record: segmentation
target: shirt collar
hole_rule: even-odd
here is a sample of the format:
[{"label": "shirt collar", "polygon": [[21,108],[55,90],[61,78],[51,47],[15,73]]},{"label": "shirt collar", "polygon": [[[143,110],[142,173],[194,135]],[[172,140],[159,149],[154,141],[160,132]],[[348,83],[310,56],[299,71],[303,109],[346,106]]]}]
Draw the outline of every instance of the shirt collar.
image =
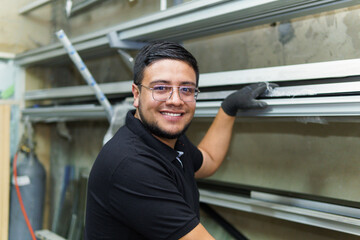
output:
[{"label": "shirt collar", "polygon": [[178,156],[178,151],[183,151],[184,147],[184,145],[181,140],[184,136],[180,136],[175,145],[175,149],[173,149],[156,138],[145,128],[140,120],[134,117],[135,111],[136,110],[131,110],[127,113],[126,120],[126,125],[133,133],[141,138],[144,142],[147,145],[163,154],[165,157],[171,161],[174,159]]}]

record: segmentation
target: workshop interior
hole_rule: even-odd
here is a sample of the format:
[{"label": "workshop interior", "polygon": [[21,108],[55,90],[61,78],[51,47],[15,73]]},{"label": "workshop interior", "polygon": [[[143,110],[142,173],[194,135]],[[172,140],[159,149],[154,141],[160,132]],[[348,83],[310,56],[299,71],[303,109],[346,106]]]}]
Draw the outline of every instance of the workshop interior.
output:
[{"label": "workshop interior", "polygon": [[238,112],[229,151],[224,162],[214,175],[197,181],[200,194],[201,222],[214,238],[224,240],[240,239],[263,240],[291,239],[298,240],[359,239],[360,229],[360,1],[355,0],[18,0],[2,2],[0,10],[0,176],[0,239],[19,240],[79,240],[84,238],[84,234],[87,182],[91,168],[101,148],[124,123],[126,113],[133,108],[132,84],[134,59],[139,49],[154,40],[165,40],[180,43],[197,58],[200,72],[199,91],[194,118],[186,134],[195,145],[203,138],[222,102],[228,95],[249,84],[261,82],[274,83],[278,85],[258,98],[267,103],[269,107]]}]

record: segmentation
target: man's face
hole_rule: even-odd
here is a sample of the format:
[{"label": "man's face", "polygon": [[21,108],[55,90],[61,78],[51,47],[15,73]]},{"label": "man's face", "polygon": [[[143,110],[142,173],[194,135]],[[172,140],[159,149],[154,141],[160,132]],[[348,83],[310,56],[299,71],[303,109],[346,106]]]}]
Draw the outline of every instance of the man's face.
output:
[{"label": "man's face", "polygon": [[181,100],[179,93],[178,88],[174,88],[171,97],[165,101],[157,101],[153,99],[151,90],[146,87],[152,88],[156,85],[168,85],[176,87],[183,86],[187,86],[196,87],[196,75],[193,69],[184,61],[165,59],[154,62],[144,70],[144,76],[142,82],[141,92],[139,91],[139,87],[133,84],[132,90],[134,97],[134,106],[137,108],[135,116],[157,137],[163,140],[170,139],[176,139],[187,127],[190,123],[194,115],[196,104],[196,102],[185,102]]}]

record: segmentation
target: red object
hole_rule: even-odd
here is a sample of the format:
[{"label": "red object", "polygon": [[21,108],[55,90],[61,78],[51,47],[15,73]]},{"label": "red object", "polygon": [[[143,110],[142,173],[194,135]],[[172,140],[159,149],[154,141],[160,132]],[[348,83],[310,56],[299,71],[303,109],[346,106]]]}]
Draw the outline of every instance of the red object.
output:
[{"label": "red object", "polygon": [[14,157],[13,164],[13,174],[15,186],[21,209],[22,212],[28,228],[33,240],[36,240],[36,238],[33,230],[26,212],[21,195],[17,180],[17,170],[16,166],[17,158],[17,152]]}]

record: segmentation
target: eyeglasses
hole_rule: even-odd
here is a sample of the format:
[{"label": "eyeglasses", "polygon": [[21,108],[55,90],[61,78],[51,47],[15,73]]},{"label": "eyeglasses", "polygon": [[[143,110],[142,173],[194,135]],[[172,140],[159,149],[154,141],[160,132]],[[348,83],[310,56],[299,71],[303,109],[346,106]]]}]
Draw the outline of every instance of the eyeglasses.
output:
[{"label": "eyeglasses", "polygon": [[200,91],[196,88],[192,86],[180,86],[178,87],[166,85],[156,85],[152,88],[139,84],[139,86],[141,86],[152,91],[152,96],[155,101],[166,101],[172,97],[173,91],[174,88],[178,88],[179,95],[181,100],[185,102],[195,102]]}]

